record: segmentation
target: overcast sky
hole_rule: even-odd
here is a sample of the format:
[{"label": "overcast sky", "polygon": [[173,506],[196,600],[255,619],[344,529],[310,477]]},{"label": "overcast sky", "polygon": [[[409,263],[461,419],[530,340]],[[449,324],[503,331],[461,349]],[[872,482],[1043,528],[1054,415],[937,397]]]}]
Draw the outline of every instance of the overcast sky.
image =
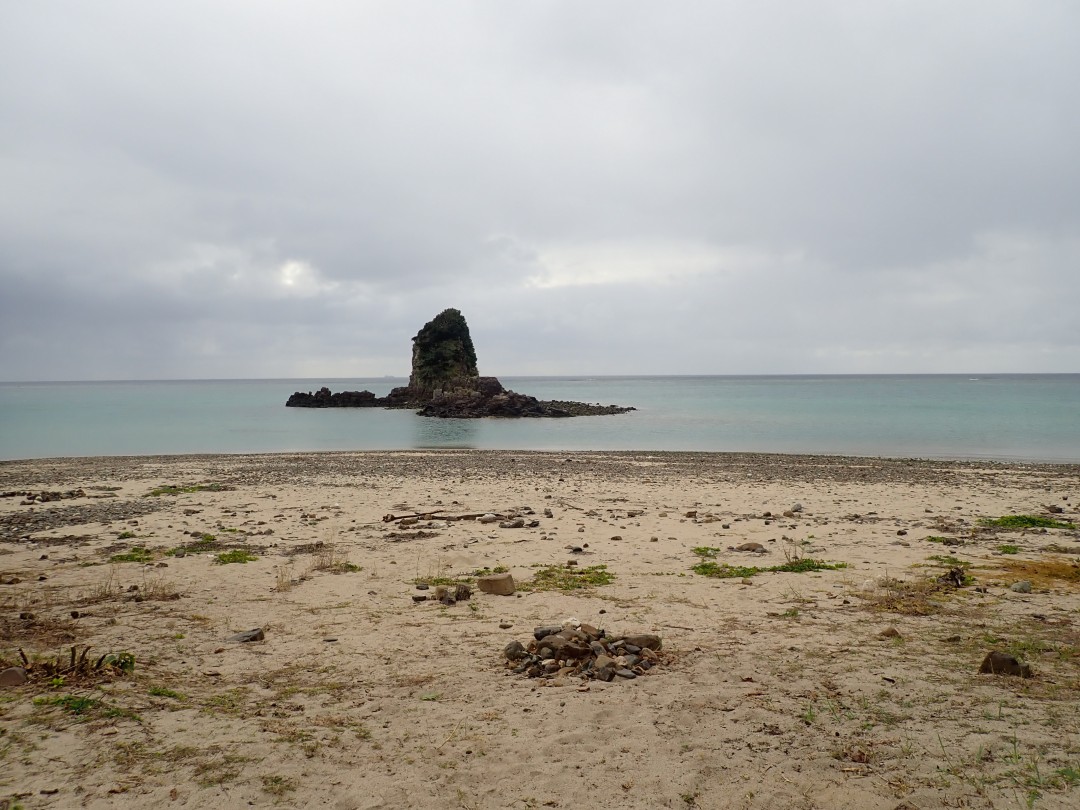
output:
[{"label": "overcast sky", "polygon": [[459,307],[470,324],[483,374],[1078,372],[1080,363],[1080,4],[1074,0],[846,2],[527,2],[349,2],[39,1],[0,4],[0,380],[366,376],[408,373],[411,336],[444,307]]}]

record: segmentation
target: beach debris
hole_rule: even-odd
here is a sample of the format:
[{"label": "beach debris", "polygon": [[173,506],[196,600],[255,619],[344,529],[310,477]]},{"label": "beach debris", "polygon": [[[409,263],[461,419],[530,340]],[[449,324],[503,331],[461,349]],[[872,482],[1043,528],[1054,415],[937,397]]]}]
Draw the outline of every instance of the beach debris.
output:
[{"label": "beach debris", "polygon": [[21,648],[18,651],[24,666],[15,668],[24,670],[28,677],[33,676],[40,672],[49,677],[63,676],[67,678],[72,678],[111,674],[120,675],[130,674],[134,671],[136,660],[133,654],[125,651],[103,654],[95,661],[89,658],[90,646],[85,647],[80,654],[76,646],[72,646],[67,654],[59,651],[54,659],[31,660]]},{"label": "beach debris", "polygon": [[[492,517],[497,520],[506,516],[480,512],[456,515],[444,514],[441,509],[428,512],[417,512],[398,515],[390,513],[383,516],[382,521],[386,523],[406,521],[411,522],[401,524],[408,526],[423,521],[431,521],[436,520],[449,521],[479,520],[483,518]],[[493,522],[489,520],[481,520],[481,522]]]},{"label": "beach debris", "polygon": [[979,669],[980,674],[1007,675],[1028,678],[1033,677],[1033,672],[1029,664],[1019,662],[1014,656],[994,650],[986,655]]},{"label": "beach debris", "polygon": [[35,503],[43,503],[76,498],[86,497],[86,493],[82,488],[64,491],[10,491],[0,492],[0,497],[21,497],[25,499],[19,505],[32,505]]},{"label": "beach debris", "polygon": [[500,522],[498,527],[505,529],[511,529],[522,528],[525,526],[525,522],[524,518],[519,517],[513,519]]},{"label": "beach debris", "polygon": [[767,549],[760,543],[754,542],[749,542],[736,546],[729,546],[727,550],[741,552],[746,552],[762,554],[767,553]]},{"label": "beach debris", "polygon": [[954,567],[942,575],[938,578],[940,582],[953,585],[959,588],[965,584],[965,573],[963,569],[959,567]]},{"label": "beach debris", "polygon": [[254,629],[237,633],[227,638],[225,641],[243,643],[262,641],[266,638],[262,628],[254,628]]},{"label": "beach debris", "polygon": [[575,619],[568,619],[561,624],[536,627],[527,645],[515,640],[508,643],[503,650],[506,665],[513,673],[546,680],[561,686],[565,678],[579,678],[584,682],[591,679],[608,682],[633,679],[644,674],[662,660],[662,641],[660,636],[649,633],[610,635],[604,630],[579,622]]},{"label": "beach debris", "polygon": [[449,585],[436,585],[429,594],[415,594],[411,596],[414,603],[422,603],[428,601],[436,601],[448,607],[455,605],[460,601],[465,601],[471,598],[472,590],[466,583],[456,583]]},{"label": "beach debris", "polygon": [[513,595],[515,592],[515,583],[511,574],[507,572],[478,577],[477,582],[477,586],[480,591],[484,593],[496,595]]}]

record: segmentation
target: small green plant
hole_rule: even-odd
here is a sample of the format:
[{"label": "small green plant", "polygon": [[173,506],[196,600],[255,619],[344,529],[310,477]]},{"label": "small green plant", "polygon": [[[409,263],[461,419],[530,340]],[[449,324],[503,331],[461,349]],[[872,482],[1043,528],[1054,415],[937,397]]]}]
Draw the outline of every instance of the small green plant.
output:
[{"label": "small green plant", "polygon": [[148,691],[151,696],[160,697],[165,697],[180,701],[184,701],[188,698],[182,694],[166,687],[158,686],[152,686]]},{"label": "small green plant", "polygon": [[155,488],[143,497],[175,496],[182,494],[187,494],[206,491],[209,492],[232,491],[236,488],[234,486],[217,483],[211,483],[207,484],[181,485],[165,485]]},{"label": "small green plant", "polygon": [[215,563],[220,564],[245,563],[257,560],[257,556],[250,553],[245,549],[235,549],[216,554]]},{"label": "small green plant", "polygon": [[435,702],[441,700],[442,694],[438,692],[431,692],[429,693],[425,693],[420,696],[420,701]]},{"label": "small green plant", "polygon": [[118,536],[118,540],[132,539],[136,537],[136,533],[129,531],[122,531]]},{"label": "small green plant", "polygon": [[700,575],[713,578],[748,578],[762,572],[761,568],[749,566],[734,566],[724,563],[719,563],[709,560],[693,565],[690,570]]},{"label": "small green plant", "polygon": [[87,697],[67,694],[62,696],[34,698],[33,704],[39,706],[56,706],[73,715],[84,715],[92,711],[100,705],[100,701]]},{"label": "small green plant", "polygon": [[1020,547],[1016,545],[1010,544],[1003,544],[998,547],[998,551],[1002,554],[1014,555],[1020,553]]},{"label": "small green plant", "polygon": [[947,538],[943,536],[930,535],[924,538],[927,542],[942,544],[944,544],[947,542]]},{"label": "small green plant", "polygon": [[531,581],[519,584],[518,589],[524,591],[570,591],[586,589],[591,587],[607,585],[614,581],[615,575],[607,570],[607,565],[599,565],[581,568],[552,565],[539,566]]},{"label": "small green plant", "polygon": [[1074,528],[1074,524],[1066,521],[1061,521],[1051,518],[1034,515],[1007,515],[997,518],[987,518],[980,520],[980,524],[986,527],[1010,530],[1017,530],[1029,528],[1064,528],[1069,529]]},{"label": "small green plant", "polygon": [[215,535],[207,533],[203,533],[195,536],[194,540],[188,543],[180,545],[165,552],[167,556],[175,556],[180,553],[204,553],[217,549],[219,544]]},{"label": "small green plant", "polygon": [[495,574],[507,573],[510,570],[505,566],[500,565],[493,568],[486,567],[478,569],[472,572],[472,577],[478,577],[487,576]]},{"label": "small green plant", "polygon": [[130,551],[121,554],[117,554],[110,557],[110,562],[116,563],[123,562],[127,562],[146,563],[152,561],[154,558],[153,552],[144,547],[138,546],[133,546]]},{"label": "small green plant", "polygon": [[709,560],[704,561],[692,566],[691,570],[700,575],[713,578],[748,578],[760,573],[802,573],[826,570],[839,570],[847,567],[846,563],[830,563],[809,558],[798,558],[773,566],[766,567],[746,566],[734,566],[724,563],[719,563]]},{"label": "small green plant", "polygon": [[707,559],[715,559],[717,555],[722,549],[716,547],[703,546],[699,547],[694,547],[691,552],[700,557]]}]

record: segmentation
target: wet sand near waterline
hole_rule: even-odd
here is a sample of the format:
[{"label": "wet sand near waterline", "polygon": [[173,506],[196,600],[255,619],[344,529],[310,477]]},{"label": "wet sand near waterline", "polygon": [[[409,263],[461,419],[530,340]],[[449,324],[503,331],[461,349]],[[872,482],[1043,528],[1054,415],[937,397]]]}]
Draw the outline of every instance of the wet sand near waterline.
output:
[{"label": "wet sand near waterline", "polygon": [[[27,807],[202,807],[211,804],[298,807],[805,807],[1074,806],[1080,795],[1080,583],[1067,578],[1080,541],[1073,529],[1006,531],[979,528],[981,520],[1014,513],[1077,521],[1080,466],[742,454],[412,451],[395,452],[58,459],[0,463],[0,492],[83,491],[82,496],[29,504],[25,495],[0,498],[0,584],[0,641],[4,666],[18,663],[19,648],[39,661],[26,685],[0,690],[0,801],[14,797]],[[611,682],[530,679],[508,673],[501,652],[509,640],[529,641],[533,628],[571,619],[619,632],[653,632],[664,638],[663,661],[638,678]],[[482,569],[506,568],[525,586],[543,567],[612,573],[611,583],[572,591],[522,590],[510,598],[479,593],[453,606],[414,601],[416,580],[466,580]],[[97,671],[54,682],[40,664],[73,647],[135,655],[131,674]],[[691,571],[700,562],[765,569],[806,557],[846,568],[716,579]],[[516,511],[539,524],[532,529],[436,519],[405,527],[382,517],[435,512],[448,516]],[[1032,680],[977,673],[991,648],[1013,653],[1033,667]],[[970,583],[958,589],[931,584],[955,566],[966,570]],[[258,626],[266,637],[253,644],[225,640]],[[762,556],[727,551],[747,541],[763,545]],[[252,561],[220,565],[217,555],[235,552]],[[1031,594],[1010,590],[1020,579],[1032,582]],[[147,495],[166,485],[178,494]]]}]

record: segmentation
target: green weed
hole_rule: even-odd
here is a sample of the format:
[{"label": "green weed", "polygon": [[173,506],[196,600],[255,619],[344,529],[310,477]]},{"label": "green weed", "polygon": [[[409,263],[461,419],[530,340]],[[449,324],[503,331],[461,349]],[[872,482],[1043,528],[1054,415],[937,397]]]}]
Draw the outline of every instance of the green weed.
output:
[{"label": "green weed", "polygon": [[257,556],[250,553],[244,549],[235,549],[216,554],[215,563],[220,564],[245,563],[257,560]]},{"label": "green weed", "polygon": [[1014,530],[1029,528],[1063,528],[1070,529],[1075,527],[1073,523],[1035,515],[1007,515],[997,518],[985,518],[980,520],[980,524],[987,527]]},{"label": "green weed", "polygon": [[117,554],[110,557],[110,562],[116,563],[123,562],[127,562],[146,563],[152,561],[154,558],[153,552],[144,547],[138,546],[133,546],[130,551],[121,554]]},{"label": "green weed", "polygon": [[211,483],[207,484],[183,485],[166,485],[154,488],[143,497],[176,496],[182,494],[187,494],[206,491],[210,492],[231,491],[236,489],[233,486],[219,483]]},{"label": "green weed", "polygon": [[532,579],[519,585],[518,589],[524,591],[573,591],[611,584],[616,576],[607,569],[607,565],[599,565],[582,568],[568,567],[557,565],[546,565],[538,568]]}]

